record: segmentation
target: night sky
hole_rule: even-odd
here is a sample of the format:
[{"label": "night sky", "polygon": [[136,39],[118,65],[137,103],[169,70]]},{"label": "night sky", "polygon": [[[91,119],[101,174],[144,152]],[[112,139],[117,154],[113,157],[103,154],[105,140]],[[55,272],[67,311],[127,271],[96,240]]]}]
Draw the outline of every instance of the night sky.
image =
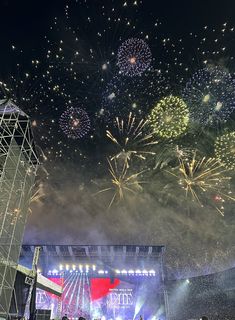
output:
[{"label": "night sky", "polygon": [[234,238],[235,224],[235,185],[234,181],[235,143],[235,5],[234,1],[154,1],[147,0],[27,1],[5,1],[1,2],[0,98],[10,98],[30,116],[38,152],[42,164],[39,169],[35,188],[36,196],[32,203],[24,241],[29,244],[163,244],[167,246],[166,259],[170,272],[181,276],[211,272],[234,266],[235,256]]}]

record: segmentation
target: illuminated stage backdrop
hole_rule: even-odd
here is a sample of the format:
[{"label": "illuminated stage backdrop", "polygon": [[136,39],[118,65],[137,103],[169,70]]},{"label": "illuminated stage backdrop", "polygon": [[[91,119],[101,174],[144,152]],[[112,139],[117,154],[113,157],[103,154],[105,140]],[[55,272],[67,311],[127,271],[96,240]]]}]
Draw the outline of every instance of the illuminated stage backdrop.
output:
[{"label": "illuminated stage backdrop", "polygon": [[[81,316],[87,319],[118,320],[128,320],[139,319],[141,315],[144,320],[148,320],[164,319],[167,312],[166,303],[166,292],[164,288],[163,256],[164,246],[136,246],[132,245],[120,246],[42,246],[42,252],[39,263],[41,269],[44,275],[53,281],[63,286],[63,293],[61,299],[52,294],[39,290],[37,293],[37,309],[50,309],[52,318],[60,317],[66,313],[70,319],[77,319]],[[21,258],[26,262],[30,257],[33,250],[33,246],[23,246]]]},{"label": "illuminated stage backdrop", "polygon": [[141,314],[144,319],[152,319],[158,315],[162,315],[164,309],[163,306],[164,303],[162,295],[161,285],[158,276],[140,276],[128,275],[124,278],[123,276],[115,278],[90,278],[85,274],[80,274],[75,272],[71,272],[57,277],[49,278],[53,281],[59,284],[63,284],[64,290],[62,298],[59,298],[52,294],[39,290],[37,293],[37,309],[51,309],[53,318],[62,312],[62,314],[68,314],[68,318],[77,318],[81,316],[86,318],[99,319],[103,317],[107,319],[114,319],[133,320],[136,316],[138,319]]}]

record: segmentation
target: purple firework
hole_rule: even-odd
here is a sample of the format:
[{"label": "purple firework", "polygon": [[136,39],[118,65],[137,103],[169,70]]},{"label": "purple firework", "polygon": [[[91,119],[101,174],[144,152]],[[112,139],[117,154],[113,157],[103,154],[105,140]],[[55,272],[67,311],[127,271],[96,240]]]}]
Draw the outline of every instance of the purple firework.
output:
[{"label": "purple firework", "polygon": [[146,42],[141,39],[135,38],[131,38],[127,40],[120,46],[120,47],[118,51],[118,60],[117,64],[122,74],[129,76],[141,75],[150,65],[152,59],[152,55],[149,47]]},{"label": "purple firework", "polygon": [[209,67],[198,70],[187,83],[182,93],[184,101],[186,102],[189,107],[190,115],[191,119],[200,125],[211,126],[226,122],[235,110],[235,81],[231,74],[222,68],[220,67],[213,67]]},{"label": "purple firework", "polygon": [[63,112],[60,118],[59,123],[62,130],[69,138],[77,139],[81,138],[87,134],[89,132],[90,128],[90,120],[88,115],[87,112],[80,108],[77,108],[71,107],[64,112]]}]

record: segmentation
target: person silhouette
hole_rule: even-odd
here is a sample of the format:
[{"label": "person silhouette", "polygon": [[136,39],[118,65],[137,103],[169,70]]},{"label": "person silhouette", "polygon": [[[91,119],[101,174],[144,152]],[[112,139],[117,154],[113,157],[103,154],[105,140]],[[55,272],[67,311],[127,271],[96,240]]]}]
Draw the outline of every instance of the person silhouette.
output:
[{"label": "person silhouette", "polygon": [[62,318],[62,320],[68,320],[68,317],[66,313]]}]

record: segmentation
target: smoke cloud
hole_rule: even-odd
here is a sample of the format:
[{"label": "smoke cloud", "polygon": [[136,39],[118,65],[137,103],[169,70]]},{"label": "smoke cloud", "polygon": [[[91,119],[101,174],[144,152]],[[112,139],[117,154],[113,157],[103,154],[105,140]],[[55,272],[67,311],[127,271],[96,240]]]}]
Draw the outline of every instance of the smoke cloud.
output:
[{"label": "smoke cloud", "polygon": [[110,192],[96,193],[108,182],[107,177],[100,179],[90,179],[91,175],[84,175],[74,167],[62,165],[52,170],[53,174],[43,181],[43,191],[45,195],[39,202],[34,203],[29,217],[24,240],[24,244],[119,244],[166,245],[166,264],[169,272],[177,276],[185,276],[216,271],[233,266],[235,247],[231,245],[234,238],[234,221],[231,207],[231,214],[224,217],[220,216],[215,210],[200,207],[196,204],[188,204],[184,197],[178,197],[178,204],[171,199],[177,198],[177,194],[164,190],[165,198],[161,196],[161,192],[155,193],[154,191],[162,189],[161,181],[157,181],[148,186],[135,196],[127,195],[125,201],[116,202],[109,210],[108,207],[112,196]]}]

